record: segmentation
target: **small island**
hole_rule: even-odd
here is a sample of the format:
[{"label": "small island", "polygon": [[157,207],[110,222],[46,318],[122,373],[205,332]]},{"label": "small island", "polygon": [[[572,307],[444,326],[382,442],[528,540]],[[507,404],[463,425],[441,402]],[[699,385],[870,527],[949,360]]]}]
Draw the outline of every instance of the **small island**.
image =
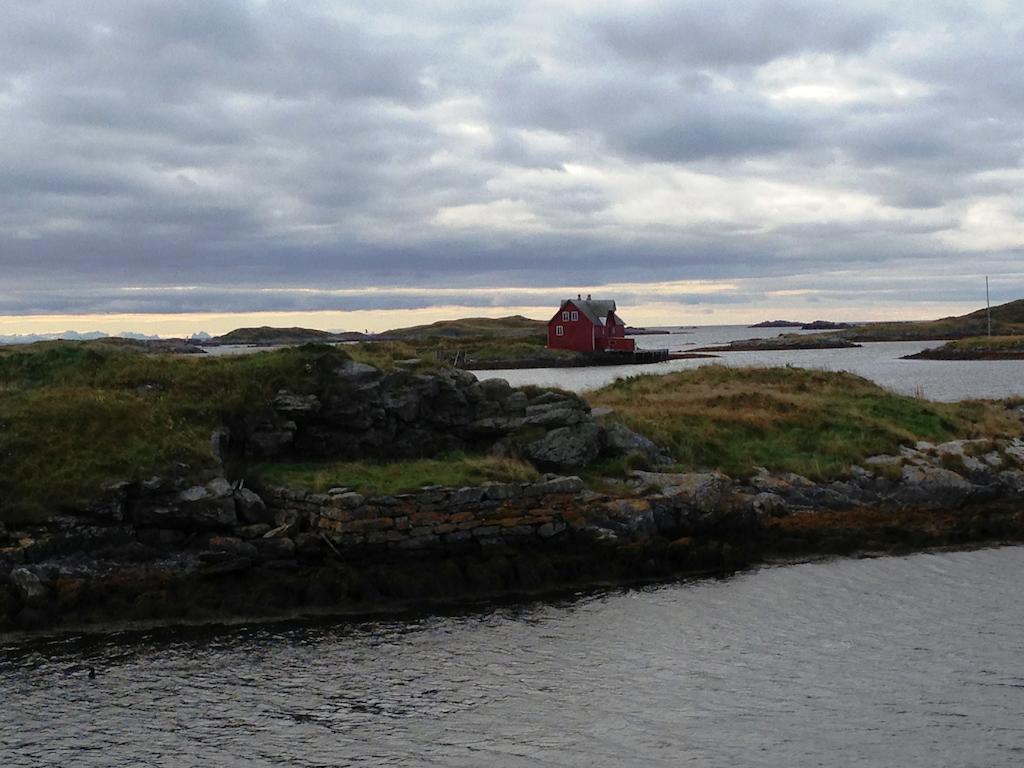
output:
[{"label": "small island", "polygon": [[334,333],[321,330],[298,327],[283,328],[262,326],[262,327],[239,328],[222,335],[193,342],[202,347],[214,347],[232,345],[257,346],[286,346],[307,343],[339,343],[370,340],[374,336],[357,332],[344,332]]},{"label": "small island", "polygon": [[101,342],[50,342],[0,350],[0,634],[413,610],[485,599],[543,594],[612,583],[631,584],[732,570],[772,559],[1024,540],[1024,423],[1015,402],[935,403],[895,394],[849,373],[784,368],[742,369],[720,366],[620,380],[585,397],[551,388],[509,386],[436,361],[399,359],[363,345],[310,344],[241,356],[181,355]]},{"label": "small island", "polygon": [[733,341],[723,345],[698,348],[693,352],[700,353],[740,352],[755,351],[785,351],[856,348],[862,345],[834,336],[826,335],[783,334],[778,336],[769,338],[757,338]]},{"label": "small island", "polygon": [[954,316],[928,321],[875,322],[862,324],[836,332],[843,338],[857,342],[906,341],[942,341],[991,335],[1000,337],[1024,335],[1024,298],[988,308],[983,308],[961,316]]},{"label": "small island", "polygon": [[629,336],[652,335],[667,335],[675,333],[687,333],[682,331],[673,331],[666,329],[653,329],[649,328],[628,326],[625,330],[625,335]]},{"label": "small island", "polygon": [[905,356],[901,359],[920,360],[1024,360],[1024,336],[1016,336],[992,337],[984,336],[950,341],[939,347],[927,349],[915,354]]},{"label": "small island", "polygon": [[781,320],[769,320],[767,321],[763,321],[747,327],[757,329],[760,328],[800,328],[805,324],[801,321]]},{"label": "small island", "polygon": [[798,328],[802,330],[835,330],[852,328],[855,325],[849,323],[818,320],[808,323],[799,321],[779,320],[770,320],[761,322],[747,327],[752,328]]}]

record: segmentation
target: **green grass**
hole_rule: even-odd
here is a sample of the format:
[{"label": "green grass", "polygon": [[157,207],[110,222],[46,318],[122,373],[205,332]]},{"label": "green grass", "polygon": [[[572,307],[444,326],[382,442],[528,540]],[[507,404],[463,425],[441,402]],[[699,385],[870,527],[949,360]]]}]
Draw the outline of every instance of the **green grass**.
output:
[{"label": "green grass", "polygon": [[262,463],[249,468],[250,474],[257,483],[267,485],[282,485],[322,492],[334,487],[349,487],[365,495],[390,495],[417,490],[423,486],[436,485],[455,487],[474,486],[490,481],[511,482],[530,482],[539,479],[538,471],[523,461],[487,456],[470,456],[456,451],[437,458],[391,462],[375,462],[369,461],[285,464],[277,463]]},{"label": "green grass", "polygon": [[387,331],[382,335],[392,339],[410,340],[443,337],[451,338],[484,337],[516,337],[529,336],[542,337],[546,335],[546,325],[545,321],[531,319],[518,315],[500,318],[464,318],[453,320],[440,321],[427,325],[423,325]]},{"label": "green grass", "polygon": [[437,367],[454,361],[457,353],[461,365],[466,361],[488,362],[510,360],[556,360],[575,357],[580,354],[570,350],[554,350],[546,348],[546,337],[485,337],[446,337],[412,338],[400,341],[368,342],[347,345],[343,348],[355,359],[388,369],[398,360],[420,359],[419,368]]},{"label": "green grass", "polygon": [[55,342],[0,350],[0,521],[17,522],[43,519],[64,508],[93,500],[111,483],[145,479],[155,474],[202,478],[214,469],[210,438],[213,430],[222,425],[241,427],[254,420],[272,417],[269,401],[280,388],[300,393],[316,391],[319,379],[349,357],[343,351],[315,345],[235,357],[153,355],[119,345],[90,342]]},{"label": "green grass", "polygon": [[277,327],[262,326],[235,329],[218,337],[217,341],[223,344],[284,344],[295,343],[297,339],[304,342],[323,341],[331,339],[333,334],[322,330],[297,327]]},{"label": "green grass", "polygon": [[950,341],[939,349],[973,352],[1024,352],[1024,336],[980,336]]},{"label": "green grass", "polygon": [[894,394],[852,374],[815,371],[795,368],[753,369],[706,366],[695,370],[660,376],[644,376],[621,380],[587,396],[592,405],[613,407],[626,424],[664,446],[678,460],[678,469],[716,468],[733,475],[745,476],[762,466],[778,471],[792,471],[818,480],[844,476],[851,465],[872,454],[896,451],[899,446],[920,440],[941,441],[961,437],[1020,435],[1022,423],[1002,405],[982,402],[936,403]]},{"label": "green grass", "polygon": [[398,341],[388,342],[364,342],[348,344],[343,347],[347,354],[354,360],[375,366],[384,370],[390,370],[394,368],[396,362],[416,359],[420,361],[413,367],[417,370],[436,368],[441,366],[433,350],[418,347],[406,342]]},{"label": "green grass", "polygon": [[[988,311],[983,308],[962,316],[947,317],[931,321],[869,323],[829,334],[856,341],[935,340],[952,339],[988,335]],[[992,332],[997,335],[1011,336],[1024,334],[1024,300],[1016,300],[991,308]]]}]

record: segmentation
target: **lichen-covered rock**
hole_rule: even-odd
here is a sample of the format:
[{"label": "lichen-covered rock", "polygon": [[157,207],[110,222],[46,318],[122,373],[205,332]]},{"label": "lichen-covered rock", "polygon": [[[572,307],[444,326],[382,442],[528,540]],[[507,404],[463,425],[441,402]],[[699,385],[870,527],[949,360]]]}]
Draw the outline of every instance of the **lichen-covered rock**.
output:
[{"label": "lichen-covered rock", "polygon": [[786,501],[783,497],[775,493],[769,492],[759,492],[752,500],[751,504],[754,511],[761,515],[772,517],[782,517],[789,513],[790,510]]},{"label": "lichen-covered rock", "polygon": [[479,389],[487,400],[496,401],[502,400],[510,394],[512,390],[511,386],[507,380],[499,378],[490,378],[479,382]]},{"label": "lichen-covered rock", "polygon": [[924,508],[956,508],[960,506],[975,493],[977,487],[960,475],[948,469],[929,465],[925,466],[904,466],[900,483],[893,495],[893,499],[904,506],[918,506]]},{"label": "lichen-covered rock", "polygon": [[554,428],[578,424],[586,418],[586,414],[581,408],[561,403],[554,403],[549,405],[529,406],[526,410],[526,414],[523,420],[523,426],[535,426],[547,428]]},{"label": "lichen-covered rock", "polygon": [[631,430],[622,423],[617,421],[610,421],[605,424],[608,453],[625,456],[632,454],[640,454],[652,465],[669,463],[671,459],[663,454],[660,448],[650,439]]},{"label": "lichen-covered rock", "polygon": [[605,430],[592,422],[586,422],[572,426],[549,430],[544,437],[528,445],[525,452],[528,459],[542,469],[549,469],[557,471],[576,470],[586,466],[599,456],[605,446]]},{"label": "lichen-covered rock", "polygon": [[11,582],[26,605],[33,608],[45,605],[50,600],[50,592],[34,572],[23,566],[12,570],[9,576]]},{"label": "lichen-covered rock", "polygon": [[240,521],[249,524],[268,524],[274,522],[273,513],[269,511],[263,499],[251,489],[240,488],[234,491],[234,497],[236,513]]},{"label": "lichen-covered rock", "polygon": [[224,478],[217,478],[204,485],[194,485],[183,490],[173,497],[143,498],[134,508],[132,517],[135,525],[141,527],[168,528],[184,528],[198,530],[213,530],[233,527],[238,521],[231,485]]},{"label": "lichen-covered rock", "polygon": [[702,513],[710,513],[719,509],[733,482],[728,476],[720,472],[682,473],[664,473],[640,471],[633,471],[630,476],[639,481],[642,487],[659,490],[663,495],[677,498]]},{"label": "lichen-covered rock", "polygon": [[1001,484],[1019,496],[1024,497],[1024,471],[1013,469],[1008,469],[999,473],[998,479]]},{"label": "lichen-covered rock", "polygon": [[1004,449],[1004,454],[1021,466],[1024,467],[1024,440],[1015,437]]},{"label": "lichen-covered rock", "polygon": [[524,495],[531,496],[541,496],[549,494],[576,494],[582,492],[584,487],[583,482],[578,476],[569,476],[567,477],[555,477],[541,482],[528,485],[523,491]]},{"label": "lichen-covered rock", "polygon": [[319,398],[315,394],[301,395],[282,390],[272,399],[271,404],[275,411],[290,417],[305,417],[319,412],[321,405]]},{"label": "lichen-covered rock", "polygon": [[488,483],[483,486],[484,490],[484,498],[491,500],[505,500],[515,498],[523,494],[520,484],[510,483],[495,483]]}]

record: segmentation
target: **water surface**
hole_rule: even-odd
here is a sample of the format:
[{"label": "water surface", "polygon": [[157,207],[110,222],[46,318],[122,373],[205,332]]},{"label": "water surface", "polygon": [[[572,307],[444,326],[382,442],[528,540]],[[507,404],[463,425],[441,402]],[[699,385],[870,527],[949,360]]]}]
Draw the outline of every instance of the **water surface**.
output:
[{"label": "water surface", "polygon": [[[643,374],[654,374],[691,369],[711,363],[739,366],[765,367],[791,365],[816,369],[853,372],[894,391],[940,401],[952,401],[977,398],[1002,398],[1024,395],[1024,360],[1000,361],[945,361],[903,360],[902,357],[942,343],[940,342],[878,342],[848,349],[802,350],[721,353],[718,359],[679,360],[656,364],[578,368],[483,371],[475,372],[479,378],[505,378],[514,386],[533,384],[582,391],[600,388],[621,377]],[[684,352],[703,346],[720,345],[736,339],[772,337],[779,334],[780,329],[753,329],[741,326],[704,326],[685,330],[679,333],[635,337],[641,348],[664,348]]]},{"label": "water surface", "polygon": [[[761,569],[730,578],[588,594],[572,599],[405,620],[288,625],[68,639],[0,649],[0,766],[356,766],[780,766],[1020,766],[1024,756],[1024,547],[870,560],[840,560]],[[96,680],[87,679],[86,665],[98,668]]]}]

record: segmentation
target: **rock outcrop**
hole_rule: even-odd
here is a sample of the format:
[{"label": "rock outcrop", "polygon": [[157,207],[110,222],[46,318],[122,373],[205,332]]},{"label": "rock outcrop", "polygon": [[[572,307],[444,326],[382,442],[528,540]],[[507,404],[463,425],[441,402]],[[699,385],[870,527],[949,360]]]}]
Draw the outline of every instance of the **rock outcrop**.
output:
[{"label": "rock outcrop", "polygon": [[460,596],[532,589],[557,589],[609,580],[628,580],[739,565],[758,537],[759,519],[748,510],[723,503],[714,508],[683,490],[627,500],[589,492],[578,477],[551,475],[536,483],[497,483],[461,488],[430,487],[397,496],[368,497],[343,487],[322,495],[284,488],[266,489],[260,498],[217,480],[173,492],[155,486],[147,499],[129,499],[130,514],[119,521],[64,517],[9,533],[0,550],[0,629],[41,629],[76,623],[154,619],[166,621],[277,615],[308,611],[379,610],[392,598],[450,600]]},{"label": "rock outcrop", "polygon": [[541,433],[525,443],[522,455],[546,471],[578,471],[602,455],[626,455],[637,451],[656,463],[665,459],[656,445],[619,423],[607,424],[593,417],[586,402],[573,393],[550,390],[535,392],[515,389],[502,379],[477,380],[470,372],[449,369],[423,374],[400,369],[387,372],[348,360],[319,380],[317,392],[298,393],[282,390],[272,399],[265,417],[230,432],[230,447],[252,459],[360,459],[370,457],[393,459],[429,456],[452,450],[493,450],[496,445],[507,454],[516,436]]}]

